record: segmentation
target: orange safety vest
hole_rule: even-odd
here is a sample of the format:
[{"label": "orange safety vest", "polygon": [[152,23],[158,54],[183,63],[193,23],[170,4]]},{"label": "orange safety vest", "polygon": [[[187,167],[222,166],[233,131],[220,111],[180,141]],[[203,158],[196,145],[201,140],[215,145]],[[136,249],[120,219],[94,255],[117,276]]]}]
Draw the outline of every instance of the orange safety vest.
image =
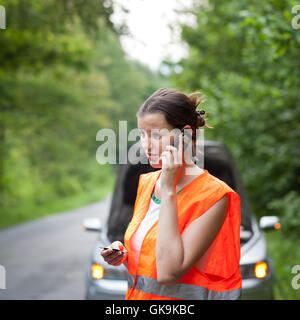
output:
[{"label": "orange safety vest", "polygon": [[201,270],[195,266],[191,267],[176,283],[164,285],[157,283],[156,256],[156,240],[158,221],[149,229],[143,241],[137,266],[130,245],[131,239],[147,212],[155,185],[163,169],[140,175],[133,216],[124,236],[124,243],[128,253],[128,288],[124,299],[145,300],[176,300],[180,299],[197,300],[226,299],[240,299],[241,295],[242,281],[239,264],[240,258],[240,196],[224,182],[212,175],[205,168],[203,173],[188,184],[177,196],[178,221],[180,235],[188,225],[203,214],[215,203],[225,195],[229,197],[229,205],[224,222],[217,236],[201,258],[204,262]]}]

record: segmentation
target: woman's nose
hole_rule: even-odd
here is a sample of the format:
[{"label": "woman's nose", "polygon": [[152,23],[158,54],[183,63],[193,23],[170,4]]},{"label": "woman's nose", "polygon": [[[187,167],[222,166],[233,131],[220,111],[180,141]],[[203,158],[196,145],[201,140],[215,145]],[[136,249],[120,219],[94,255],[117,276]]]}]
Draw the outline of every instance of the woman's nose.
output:
[{"label": "woman's nose", "polygon": [[152,151],[158,149],[158,146],[156,146],[154,141],[152,140],[154,139],[147,138],[143,138],[142,141],[142,146],[146,153],[152,153]]},{"label": "woman's nose", "polygon": [[151,153],[152,146],[150,141],[149,143],[149,139],[148,141],[142,143],[142,146],[146,153]]}]

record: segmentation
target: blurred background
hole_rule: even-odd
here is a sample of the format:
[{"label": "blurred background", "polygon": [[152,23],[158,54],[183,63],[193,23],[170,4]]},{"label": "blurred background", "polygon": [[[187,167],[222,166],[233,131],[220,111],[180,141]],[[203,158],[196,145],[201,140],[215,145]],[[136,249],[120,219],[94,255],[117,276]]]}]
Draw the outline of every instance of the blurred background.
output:
[{"label": "blurred background", "polygon": [[[83,234],[79,223],[84,216],[104,214],[116,181],[117,165],[99,165],[96,160],[96,151],[100,143],[96,141],[96,133],[103,128],[111,128],[118,134],[119,120],[127,120],[128,132],[137,126],[135,113],[146,98],[160,87],[175,87],[187,93],[200,89],[206,97],[205,108],[209,124],[215,128],[205,131],[205,138],[225,142],[230,149],[241,173],[257,218],[266,215],[278,215],[282,228],[276,232],[266,234],[269,253],[274,260],[276,272],[274,299],[300,299],[300,290],[292,287],[292,267],[300,264],[300,168],[299,164],[300,154],[300,23],[291,24],[296,15],[291,9],[300,1],[284,0],[257,0],[249,1],[227,0],[191,0],[187,1],[165,0],[85,0],[1,0],[0,5],[5,8],[6,29],[0,29],[0,148],[1,158],[0,175],[1,201],[0,224],[0,264],[6,269],[6,289],[0,289],[0,299],[81,298],[81,283],[76,291],[71,282],[81,276],[81,267],[85,263],[95,236]],[[69,261],[66,265],[53,262],[58,254]],[[33,249],[35,243],[50,242],[55,245]],[[53,295],[49,286],[41,285],[46,278],[53,283]],[[27,270],[27,276],[19,272],[21,264],[21,270]],[[62,283],[67,280],[69,285],[63,287]],[[23,266],[25,255],[29,261]],[[57,287],[63,288],[58,295]]]}]

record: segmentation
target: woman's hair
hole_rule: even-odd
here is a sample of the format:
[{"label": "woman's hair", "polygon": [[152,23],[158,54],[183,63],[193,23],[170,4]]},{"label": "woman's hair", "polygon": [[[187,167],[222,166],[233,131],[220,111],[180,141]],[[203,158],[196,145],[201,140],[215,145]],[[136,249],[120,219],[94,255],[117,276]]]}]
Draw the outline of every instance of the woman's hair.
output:
[{"label": "woman's hair", "polygon": [[[204,102],[205,98],[203,96],[197,97],[202,92],[196,91],[188,95],[186,95],[182,92],[176,89],[170,88],[160,88],[151,95],[142,105],[135,115],[141,117],[149,113],[160,113],[164,115],[166,122],[174,128],[182,129],[185,125],[190,125],[192,129],[193,148],[195,151],[196,135],[196,129],[201,127],[214,128],[206,124],[206,114],[204,110],[197,110],[198,105]],[[193,156],[195,154],[193,150]]]}]

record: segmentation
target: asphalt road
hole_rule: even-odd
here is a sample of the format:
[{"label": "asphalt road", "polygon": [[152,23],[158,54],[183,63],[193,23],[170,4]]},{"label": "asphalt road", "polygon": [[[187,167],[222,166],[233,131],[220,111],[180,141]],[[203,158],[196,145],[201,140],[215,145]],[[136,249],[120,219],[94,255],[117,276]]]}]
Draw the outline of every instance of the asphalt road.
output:
[{"label": "asphalt road", "polygon": [[98,235],[98,232],[87,232],[82,229],[81,224],[84,218],[93,217],[98,217],[105,221],[109,208],[111,200],[111,195],[102,201],[79,209],[63,213],[51,215],[37,220],[0,231],[0,264],[5,268],[6,278],[6,289],[0,289],[0,300],[7,299],[14,299],[21,300],[25,299],[38,300],[50,300],[54,299],[61,300],[77,300],[84,299],[85,288],[84,281],[84,272],[94,244]]}]

